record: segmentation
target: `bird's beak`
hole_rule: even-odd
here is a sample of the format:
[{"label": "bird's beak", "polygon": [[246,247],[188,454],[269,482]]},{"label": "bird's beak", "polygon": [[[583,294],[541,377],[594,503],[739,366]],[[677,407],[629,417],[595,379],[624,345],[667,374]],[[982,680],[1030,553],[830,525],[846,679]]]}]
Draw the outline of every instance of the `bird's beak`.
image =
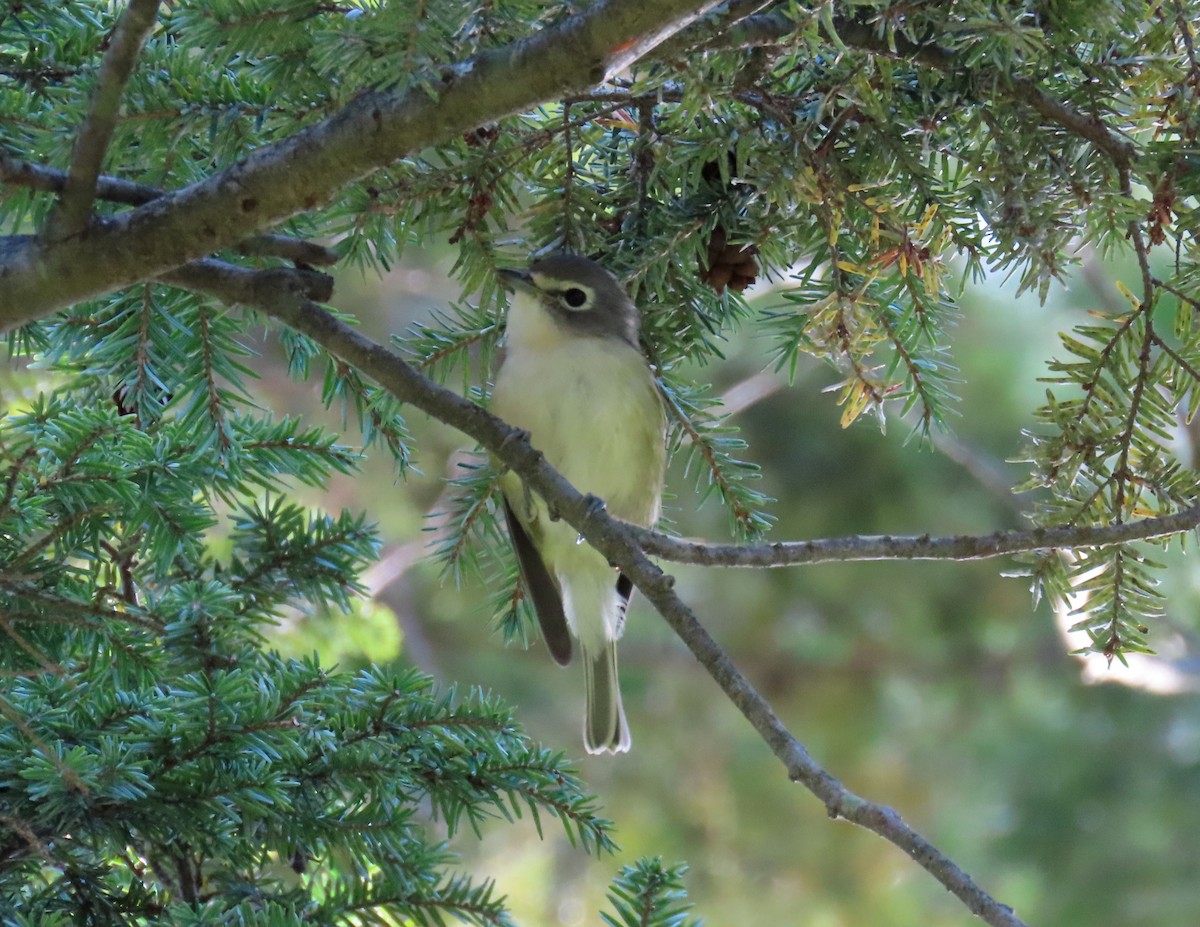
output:
[{"label": "bird's beak", "polygon": [[501,286],[509,290],[535,292],[537,289],[530,274],[524,271],[505,269],[498,269],[497,273]]}]

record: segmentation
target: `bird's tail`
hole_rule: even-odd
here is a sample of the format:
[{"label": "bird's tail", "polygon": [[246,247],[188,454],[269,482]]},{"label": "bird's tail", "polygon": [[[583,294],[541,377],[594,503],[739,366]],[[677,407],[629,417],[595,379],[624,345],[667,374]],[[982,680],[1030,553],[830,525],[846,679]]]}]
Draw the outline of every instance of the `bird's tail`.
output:
[{"label": "bird's tail", "polygon": [[585,746],[589,753],[621,753],[629,750],[631,741],[619,687],[616,640],[621,636],[625,601],[618,588],[617,574],[604,558],[586,545],[572,544],[567,552],[572,561],[560,564],[558,574],[563,594],[564,608],[570,629],[579,642],[584,672],[586,709],[583,730]]},{"label": "bird's tail", "polygon": [[583,647],[583,660],[585,679],[586,712],[584,724],[585,747],[590,754],[627,752],[631,747],[631,739],[619,688],[616,641],[607,640],[597,644],[595,649]]}]

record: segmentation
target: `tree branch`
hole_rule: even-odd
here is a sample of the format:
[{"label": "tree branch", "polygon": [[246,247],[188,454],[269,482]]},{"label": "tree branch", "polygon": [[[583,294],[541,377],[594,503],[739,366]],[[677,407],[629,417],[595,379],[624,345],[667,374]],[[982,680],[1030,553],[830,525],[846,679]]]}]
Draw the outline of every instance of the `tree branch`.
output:
[{"label": "tree branch", "polygon": [[333,279],[328,275],[314,270],[282,267],[254,270],[210,258],[190,263],[163,275],[160,279],[165,283],[210,296],[227,303],[237,303],[266,310],[277,301],[302,299],[319,302],[331,299],[333,291]]},{"label": "tree branch", "polygon": [[280,234],[261,234],[245,240],[235,246],[235,251],[247,256],[278,257],[300,264],[319,266],[329,266],[338,262],[339,256],[335,250],[311,241]]},{"label": "tree branch", "polygon": [[[580,14],[508,46],[485,51],[464,63],[442,68],[439,77],[399,91],[366,93],[337,114],[283,141],[254,150],[247,158],[195,185],[151,199],[127,214],[94,222],[89,234],[47,243],[26,235],[0,239],[0,331],[20,325],[60,308],[158,276],[173,268],[243,241],[247,231],[271,227],[295,214],[317,208],[347,184],[417,148],[426,147],[542,101],[581,92],[651,51],[656,44],[694,24],[702,37],[710,21],[699,19],[716,5],[716,0],[601,0]],[[1051,119],[1089,139],[1112,157],[1132,158],[1134,148],[1101,123],[1049,98],[1032,83],[1016,78],[1012,92]],[[867,25],[839,19],[834,29],[841,40],[881,54],[910,58],[934,68],[953,69],[950,52],[898,38],[893,51]],[[795,29],[795,23],[779,13],[749,15],[730,30],[757,30],[760,39],[773,30],[782,37]],[[120,181],[96,184],[92,188],[129,194],[146,188]],[[731,19],[757,6],[752,0],[739,0],[729,7]],[[22,166],[26,178],[39,169]]]},{"label": "tree branch", "polygon": [[[67,172],[27,162],[0,151],[0,182],[49,192],[62,193],[69,178]],[[162,191],[152,187],[108,175],[98,175],[95,186],[95,198],[131,205],[143,205],[163,195]]]},{"label": "tree branch", "polygon": [[[621,523],[620,527],[644,552],[674,562],[708,566],[771,568],[808,564],[886,560],[979,560],[1020,553],[1061,549],[1098,548],[1177,535],[1200,527],[1200,504],[1173,514],[1104,526],[1071,526],[997,532],[985,535],[856,536],[746,545],[696,542]],[[280,313],[299,300],[324,301],[332,295],[331,279],[323,273],[285,268],[252,270],[212,259],[198,261],[163,276],[163,281],[222,300],[257,308],[294,324]],[[383,383],[377,373],[346,357],[400,398],[440,418],[446,411],[433,412],[401,391],[400,383]],[[403,389],[422,390],[432,383],[413,370],[416,381]],[[493,450],[483,438],[452,420],[442,418]],[[406,362],[387,351],[385,364]],[[307,307],[305,313],[329,314],[318,307]],[[519,467],[504,459],[515,471]],[[562,486],[575,492],[564,480]]]},{"label": "tree branch", "polygon": [[715,6],[717,0],[597,0],[582,13],[502,48],[490,49],[401,90],[365,93],[333,116],[282,141],[256,149],[241,160],[201,182],[166,195],[119,217],[94,223],[88,234],[49,243],[18,235],[0,243],[0,330],[18,326],[60,308],[151,278],[241,241],[250,232],[274,226],[291,216],[318,208],[347,184],[413,150],[434,145],[508,114],[591,87],[626,67]]},{"label": "tree branch", "polygon": [[1072,526],[1001,532],[980,536],[859,536],[749,545],[713,544],[690,541],[639,528],[632,529],[644,551],[675,562],[701,565],[762,568],[821,563],[881,560],[976,560],[1027,552],[1061,549],[1098,548],[1176,535],[1200,527],[1200,504],[1170,515],[1105,526]]},{"label": "tree branch", "polygon": [[715,51],[776,45],[782,44],[796,30],[799,23],[780,12],[766,12],[746,17],[728,29],[689,45],[692,50],[711,50]]},{"label": "tree branch", "polygon": [[[1133,143],[1121,137],[1096,116],[1089,116],[1050,96],[1028,77],[1012,76],[1000,85],[1012,99],[1025,103],[1041,115],[1087,141],[1110,158],[1119,167],[1129,165],[1137,155]],[[867,24],[855,20],[837,19],[835,23],[836,37],[849,45],[879,54],[911,60],[932,68],[950,73],[960,69],[952,52],[935,45],[915,43],[900,35],[895,36],[895,50]]]},{"label": "tree branch", "polygon": [[57,206],[48,219],[43,233],[50,242],[79,234],[87,226],[103,161],[111,140],[124,90],[142,47],[157,18],[159,0],[129,0],[112,34],[84,122],[78,133],[72,153],[68,177]]},{"label": "tree branch", "polygon": [[777,718],[768,702],[755,690],[673,590],[674,581],[646,557],[634,528],[609,517],[592,497],[583,496],[549,465],[520,430],[514,429],[475,404],[426,379],[399,356],[362,335],[313,302],[285,289],[265,293],[238,268],[222,278],[232,296],[245,284],[245,295],[261,297],[251,304],[301,332],[369,376],[403,402],[411,404],[473,438],[522,477],[529,487],[547,500],[552,510],[605,556],[618,565],[663,616],[785,766],[789,778],[804,785],[825,804],[829,814],[862,826],[901,848],[983,920],[994,927],[1024,927],[1011,909],[992,898],[949,858],[901,820],[895,810],[861,799],[810,757],[806,749]]},{"label": "tree branch", "polygon": [[1013,98],[1027,104],[1045,118],[1060,125],[1072,133],[1088,141],[1097,149],[1109,157],[1118,168],[1128,168],[1136,158],[1137,153],[1135,145],[1110,128],[1098,116],[1085,114],[1052,97],[1039,87],[1035,81],[1022,77],[1012,77],[1008,83]]},{"label": "tree branch", "polygon": [[[1015,76],[1000,85],[1010,98],[1024,103],[1048,120],[1086,140],[1112,160],[1118,167],[1130,165],[1136,158],[1136,146],[1110,128],[1098,117],[1085,114],[1048,94],[1029,78]],[[831,29],[822,22],[821,27],[827,38],[857,49],[892,58],[912,61],[938,71],[953,73],[961,69],[952,51],[936,45],[915,42],[900,34],[894,35],[892,45],[869,24],[852,18],[834,17]],[[721,49],[779,44],[797,30],[798,23],[780,12],[768,12],[747,17],[718,37],[707,48]]]},{"label": "tree branch", "polygon": [[[699,46],[707,46],[719,37],[724,35],[749,18],[757,18],[758,11],[774,2],[774,0],[730,0],[727,4],[713,15],[676,34],[657,48],[654,55],[655,59],[664,59],[682,54]],[[792,28],[795,29],[795,23],[791,23]]]},{"label": "tree branch", "polygon": [[[235,250],[249,256],[272,256],[315,266],[329,266],[338,262],[339,256],[335,250],[303,239],[275,234],[263,234],[246,239],[235,246]],[[0,151],[0,182],[28,187],[49,192],[61,192],[66,185],[68,176],[66,172],[20,160]],[[98,199],[134,206],[144,205],[166,195],[161,189],[107,175],[100,175],[96,181],[95,195]]]}]

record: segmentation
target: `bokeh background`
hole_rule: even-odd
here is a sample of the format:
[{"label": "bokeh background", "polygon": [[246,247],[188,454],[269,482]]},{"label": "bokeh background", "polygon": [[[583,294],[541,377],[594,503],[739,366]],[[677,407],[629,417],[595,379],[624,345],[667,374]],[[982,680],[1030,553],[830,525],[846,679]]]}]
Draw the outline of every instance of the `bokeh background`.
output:
[{"label": "bokeh background", "polygon": [[[1161,657],[1130,670],[1088,667],[1101,684],[1090,682],[1046,603],[1036,605],[1012,558],[971,563],[868,563],[734,571],[671,566],[681,594],[815,757],[859,794],[891,805],[1029,923],[1048,927],[1191,927],[1200,922],[1200,711],[1191,673],[1200,572],[1194,558],[1168,550],[1169,621],[1151,635]],[[524,822],[451,838],[470,869],[495,878],[521,922],[532,925],[593,925],[617,865],[648,853],[690,863],[687,884],[698,915],[710,924],[955,926],[973,921],[963,907],[901,852],[870,834],[828,819],[814,797],[786,780],[783,769],[661,620],[641,601],[632,609],[620,656],[635,749],[619,759],[583,757],[579,734],[582,692],[578,668],[558,670],[540,647],[506,643],[489,621],[487,588],[469,581],[457,589],[427,557],[446,483],[469,446],[461,435],[413,415],[418,472],[399,482],[388,460],[366,460],[362,473],[307,498],[316,506],[365,510],[379,523],[386,548],[368,581],[378,598],[351,616],[289,617],[271,643],[289,654],[319,653],[347,669],[371,662],[416,664],[447,685],[488,688],[510,701],[532,737],[574,755],[615,825],[620,854],[596,859],[572,848],[555,822]],[[982,533],[1021,526],[1032,500],[1008,492],[1028,474],[1015,460],[1044,391],[1045,361],[1056,352],[1057,334],[1094,312],[1121,311],[1113,281],[1137,272],[1085,258],[1082,270],[1042,304],[995,278],[966,287],[954,336],[961,397],[952,433],[923,444],[903,419],[890,419],[883,434],[868,417],[843,431],[832,385],[837,371],[813,360],[789,383],[769,369],[769,345],[749,326],[734,336],[721,363],[692,373],[726,396],[775,504],[774,540],[858,534]],[[457,298],[448,252],[413,252],[382,281],[339,279],[338,307],[358,315],[366,332],[383,340]],[[675,468],[668,514],[685,535],[725,540],[727,519],[714,500],[699,506],[693,478]],[[318,415],[317,384],[295,384],[275,367],[269,339],[263,343],[263,402],[282,412]],[[746,293],[753,306],[769,309],[778,298],[768,280]],[[1180,453],[1191,456],[1188,431],[1180,424]]]}]

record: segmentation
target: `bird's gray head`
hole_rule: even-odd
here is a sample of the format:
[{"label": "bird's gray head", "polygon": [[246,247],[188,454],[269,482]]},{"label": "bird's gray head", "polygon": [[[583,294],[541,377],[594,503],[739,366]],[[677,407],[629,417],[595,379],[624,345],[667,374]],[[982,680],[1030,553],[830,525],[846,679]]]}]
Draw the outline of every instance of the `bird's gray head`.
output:
[{"label": "bird's gray head", "polygon": [[555,254],[534,262],[527,273],[505,270],[500,273],[513,288],[533,296],[556,323],[575,334],[599,337],[618,337],[637,348],[639,319],[636,307],[618,281],[601,265],[585,257],[568,254]]}]

